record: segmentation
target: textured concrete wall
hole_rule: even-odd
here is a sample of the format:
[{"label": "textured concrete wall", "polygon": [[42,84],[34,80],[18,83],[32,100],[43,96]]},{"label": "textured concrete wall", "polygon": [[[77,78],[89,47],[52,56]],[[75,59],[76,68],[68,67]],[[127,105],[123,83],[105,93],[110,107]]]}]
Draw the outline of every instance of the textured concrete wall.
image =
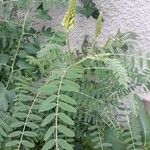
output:
[{"label": "textured concrete wall", "polygon": [[98,8],[102,9],[102,10],[104,13],[105,22],[104,23],[103,37],[108,36],[108,34],[112,34],[115,33],[117,28],[119,28],[123,31],[132,31],[138,34],[139,35],[138,42],[137,50],[139,50],[143,52],[150,52],[150,0],[94,0],[97,5]]},{"label": "textured concrete wall", "polygon": [[[110,35],[114,35],[117,31],[119,27],[122,31],[132,31],[138,34],[139,35],[138,40],[138,44],[136,47],[137,51],[148,52],[150,52],[150,0],[92,0],[96,3],[97,7],[103,11],[104,19],[104,25],[102,33],[100,37],[99,38],[98,43],[99,45],[103,43],[107,38]],[[95,19],[91,18],[87,19],[79,14],[76,17],[76,23],[75,27],[72,32],[71,31],[70,37],[72,41],[72,46],[75,50],[82,42],[82,40],[85,34],[92,36],[94,32],[95,26]],[[50,12],[54,19],[51,23],[58,27],[59,26],[64,14],[64,8],[62,8],[56,11],[55,10],[51,11]]]}]

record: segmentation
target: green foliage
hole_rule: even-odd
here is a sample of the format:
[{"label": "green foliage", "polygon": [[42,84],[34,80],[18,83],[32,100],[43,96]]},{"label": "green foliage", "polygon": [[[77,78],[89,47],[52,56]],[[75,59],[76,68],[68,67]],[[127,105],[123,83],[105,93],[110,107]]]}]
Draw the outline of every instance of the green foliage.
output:
[{"label": "green foliage", "polygon": [[99,14],[99,9],[98,9],[93,1],[94,0],[82,0],[82,6],[79,6],[78,8],[78,12],[82,14],[86,17],[89,18],[91,16],[96,19],[98,18]]},{"label": "green foliage", "polygon": [[[141,88],[144,92],[148,92],[150,88],[150,79],[149,56],[134,55],[133,51],[136,35],[130,32],[122,33],[120,31],[114,36],[108,39],[104,45],[100,47],[96,45],[96,40],[101,32],[102,24],[102,16],[98,17],[93,43],[86,42],[84,46],[76,52],[77,55],[71,52],[68,35],[66,38],[66,33],[54,30],[52,26],[48,28],[44,27],[40,30],[36,30],[32,25],[33,21],[31,15],[30,8],[35,7],[35,17],[42,20],[51,20],[47,10],[52,7],[50,5],[59,1],[32,1],[24,0],[22,1],[5,1],[5,3],[0,3],[2,19],[0,22],[0,118],[0,150],[28,150],[32,149],[41,150],[57,150],[62,149],[71,150],[75,149],[80,150],[127,150],[150,150],[150,136],[149,117],[145,110],[142,102],[138,95]],[[93,15],[92,11],[95,7],[91,1],[84,1],[86,7],[86,11],[90,10],[87,17]],[[13,21],[15,11],[26,11],[24,18],[20,18]],[[67,44],[68,52],[66,49]]]},{"label": "green foliage", "polygon": [[23,77],[23,79],[18,79],[18,81],[16,91],[18,94],[17,93],[16,98],[14,101],[14,105],[12,113],[12,115],[15,119],[11,125],[9,126],[13,129],[12,130],[8,135],[12,140],[5,145],[8,147],[15,147],[18,149],[19,149],[23,146],[31,148],[35,146],[34,142],[34,138],[37,138],[38,136],[38,132],[37,128],[39,128],[38,124],[40,123],[41,119],[42,119],[37,110],[39,109],[39,105],[40,104],[36,103],[37,96],[33,96],[31,95],[36,93],[36,89],[35,87],[31,85],[31,79],[25,79],[25,81]]}]

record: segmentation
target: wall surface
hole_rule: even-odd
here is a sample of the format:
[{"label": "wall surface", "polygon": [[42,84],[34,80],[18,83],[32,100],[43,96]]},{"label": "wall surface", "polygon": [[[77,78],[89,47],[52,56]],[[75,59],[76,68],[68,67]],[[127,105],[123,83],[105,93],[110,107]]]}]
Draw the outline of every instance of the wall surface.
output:
[{"label": "wall surface", "polygon": [[139,35],[138,39],[138,43],[137,50],[144,52],[150,52],[150,0],[94,0],[97,5],[98,8],[102,9],[102,10],[104,13],[105,22],[104,24],[103,37],[108,36],[108,34],[112,34],[115,33],[117,28],[119,28],[123,31],[132,31],[138,34]]},{"label": "wall surface", "polygon": [[[104,25],[102,33],[100,37],[99,36],[98,44],[100,45],[106,40],[109,35],[114,35],[117,31],[120,28],[122,32],[123,31],[132,31],[138,34],[139,35],[138,40],[138,45],[136,45],[136,50],[138,51],[142,51],[143,53],[148,52],[150,52],[150,0],[93,0],[97,6],[97,7],[103,11],[104,19]],[[71,33],[70,37],[72,41],[72,45],[73,49],[77,49],[77,42],[79,46],[82,42],[84,35],[87,34],[91,36],[93,35],[95,27],[95,19],[91,18],[87,19],[79,14],[76,17],[76,23],[75,27]],[[54,19],[51,23],[58,27],[59,26],[61,26],[60,23],[63,17],[65,11],[64,8],[60,8],[62,9],[57,9],[57,13],[55,10],[50,11],[50,13],[53,17]]]}]

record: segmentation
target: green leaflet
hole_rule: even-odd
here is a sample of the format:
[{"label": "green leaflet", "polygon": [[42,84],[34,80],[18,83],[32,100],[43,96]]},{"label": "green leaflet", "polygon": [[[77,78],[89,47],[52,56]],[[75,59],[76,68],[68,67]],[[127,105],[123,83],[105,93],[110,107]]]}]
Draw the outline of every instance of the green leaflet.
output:
[{"label": "green leaflet", "polygon": [[13,129],[11,128],[9,123],[3,122],[2,121],[1,126],[8,134],[11,130]]},{"label": "green leaflet", "polygon": [[11,133],[7,136],[10,137],[14,137],[19,136],[23,133],[20,131],[16,131]]},{"label": "green leaflet", "polygon": [[18,112],[19,113],[14,113],[13,116],[14,117],[21,119],[25,119],[27,115],[26,113]]},{"label": "green leaflet", "polygon": [[22,101],[26,101],[24,102],[29,101],[33,101],[34,97],[33,97],[29,95],[25,95],[20,93],[20,94],[16,96],[16,100],[18,98]]},{"label": "green leaflet", "polygon": [[58,139],[58,143],[60,146],[62,148],[66,150],[73,150],[72,146],[66,142],[66,141],[62,139]]},{"label": "green leaflet", "polygon": [[56,104],[55,103],[51,103],[57,98],[57,95],[53,95],[49,97],[41,103],[39,111],[42,112],[50,110],[54,108]]},{"label": "green leaflet", "polygon": [[79,90],[80,88],[80,86],[76,83],[72,81],[68,80],[65,79],[65,81],[64,79],[62,83],[64,86],[68,86],[73,87]]},{"label": "green leaflet", "polygon": [[63,85],[61,89],[63,91],[75,92],[79,92],[79,89],[75,87],[67,85]]},{"label": "green leaflet", "polygon": [[56,103],[48,103],[50,104],[43,103],[40,107],[39,112],[49,111],[49,110],[53,109],[56,105]]},{"label": "green leaflet", "polygon": [[7,143],[6,144],[7,147],[11,147],[16,145],[19,144],[19,140],[13,140]]},{"label": "green leaflet", "polygon": [[76,105],[76,101],[72,98],[66,95],[62,94],[61,93],[60,98],[61,100],[67,103],[74,105]]},{"label": "green leaflet", "polygon": [[59,105],[60,108],[66,111],[76,113],[77,112],[76,108],[70,105],[63,102],[60,102]]},{"label": "green leaflet", "polygon": [[57,93],[57,86],[46,85],[42,87],[41,87],[39,91],[42,93],[40,94],[50,95],[55,93],[56,91]]},{"label": "green leaflet", "polygon": [[45,104],[46,105],[54,101],[57,97],[57,95],[53,95],[47,98],[47,99],[43,101],[41,105]]},{"label": "green leaflet", "polygon": [[49,128],[46,133],[44,137],[44,140],[47,141],[51,136],[54,132],[55,128],[55,126],[53,126]]},{"label": "green leaflet", "polygon": [[69,79],[74,79],[81,78],[83,75],[84,70],[83,67],[79,66],[74,66],[70,68],[65,75],[66,78]]},{"label": "green leaflet", "polygon": [[62,125],[58,125],[58,131],[62,133],[66,136],[70,137],[74,137],[75,135],[75,133],[70,129]]},{"label": "green leaflet", "polygon": [[30,137],[37,137],[39,135],[37,133],[30,131],[25,131],[24,134],[25,136]]},{"label": "green leaflet", "polygon": [[66,91],[75,92],[79,92],[80,86],[74,82],[69,80],[63,80],[63,83],[61,84],[63,84],[61,88],[62,91]]},{"label": "green leaflet", "polygon": [[3,65],[7,64],[7,63],[9,59],[8,55],[4,54],[0,54],[0,66]]},{"label": "green leaflet", "polygon": [[55,93],[56,91],[57,93],[57,86],[59,83],[59,81],[57,80],[53,80],[55,81],[52,81],[49,83],[41,87],[39,90],[41,93],[42,94],[51,95]]},{"label": "green leaflet", "polygon": [[69,125],[74,125],[74,121],[67,115],[63,113],[59,113],[58,116],[59,119],[65,123]]},{"label": "green leaflet", "polygon": [[55,113],[52,113],[48,115],[42,122],[41,126],[46,126],[48,124],[52,122],[52,121],[55,117]]},{"label": "green leaflet", "polygon": [[20,106],[16,107],[16,109],[14,110],[19,111],[25,111],[29,110],[30,106],[27,106],[23,104]]},{"label": "green leaflet", "polygon": [[54,145],[55,141],[54,139],[47,141],[43,147],[42,150],[47,150],[51,149]]},{"label": "green leaflet", "polygon": [[30,142],[31,141],[23,140],[22,139],[22,144],[26,147],[32,148],[36,145],[35,144]]},{"label": "green leaflet", "polygon": [[26,126],[32,129],[36,129],[40,127],[36,124],[32,122],[27,122]]},{"label": "green leaflet", "polygon": [[43,119],[39,116],[34,114],[30,114],[29,118],[32,120],[34,120],[39,121]]},{"label": "green leaflet", "polygon": [[0,127],[0,134],[5,137],[7,137],[7,133],[4,131],[2,127]]}]

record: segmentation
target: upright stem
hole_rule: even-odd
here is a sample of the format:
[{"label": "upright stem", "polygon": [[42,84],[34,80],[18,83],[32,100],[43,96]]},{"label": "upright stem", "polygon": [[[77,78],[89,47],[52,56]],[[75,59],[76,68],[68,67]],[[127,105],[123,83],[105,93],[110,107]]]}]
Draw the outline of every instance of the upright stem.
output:
[{"label": "upright stem", "polygon": [[95,35],[92,41],[92,52],[91,52],[93,56],[94,54],[94,52],[97,39]]},{"label": "upright stem", "polygon": [[69,36],[69,32],[67,32],[66,37],[66,41],[69,55],[70,63],[74,62],[73,61],[71,49],[70,45]]}]

